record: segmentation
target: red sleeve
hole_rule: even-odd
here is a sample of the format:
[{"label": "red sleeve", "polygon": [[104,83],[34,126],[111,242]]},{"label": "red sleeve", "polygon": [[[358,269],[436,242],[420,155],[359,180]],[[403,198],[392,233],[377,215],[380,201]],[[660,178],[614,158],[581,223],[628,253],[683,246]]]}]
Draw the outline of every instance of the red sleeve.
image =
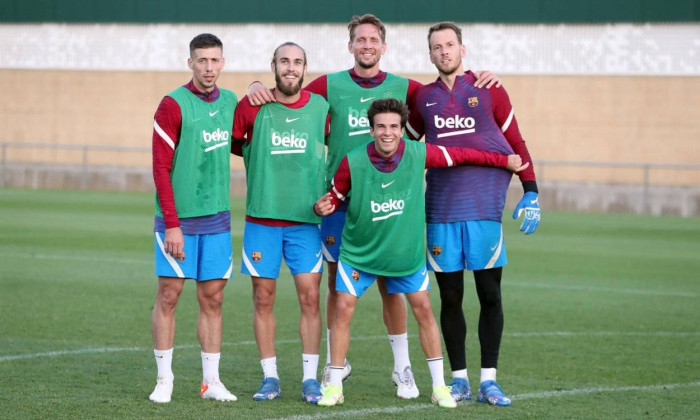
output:
[{"label": "red sleeve", "polygon": [[327,100],[328,99],[327,90],[327,75],[322,75],[315,79],[307,85],[304,89],[312,93],[318,94]]},{"label": "red sleeve", "polygon": [[506,139],[515,153],[521,156],[523,163],[529,162],[531,166],[517,174],[523,184],[525,191],[537,191],[535,174],[532,160],[524,140],[519,130],[516,118],[506,90],[502,87],[498,88],[493,87],[490,90],[492,96],[493,112],[494,117],[503,132]]},{"label": "red sleeve", "polygon": [[417,111],[416,103],[418,91],[424,86],[420,82],[410,79],[409,82],[407,96],[407,104],[409,108],[409,116],[406,128],[406,133],[409,138],[413,140],[419,140],[423,137],[424,131],[422,118]]},{"label": "red sleeve", "polygon": [[254,122],[260,107],[251,105],[250,104],[246,95],[239,101],[234,114],[234,119],[232,131],[232,136],[233,140],[232,145],[232,153],[242,157],[242,147],[244,142],[250,142],[253,137]]},{"label": "red sleeve", "polygon": [[350,171],[347,157],[344,157],[339,166],[333,178],[330,191],[332,199],[332,203],[335,207],[337,209],[344,200],[351,188],[351,182]]},{"label": "red sleeve", "polygon": [[153,177],[156,191],[166,228],[180,227],[180,223],[175,206],[173,189],[170,177],[175,149],[180,139],[182,120],[179,104],[172,98],[166,95],[161,101],[156,111],[154,118],[152,141]]},{"label": "red sleeve", "polygon": [[508,160],[507,156],[498,153],[483,151],[471,148],[451,147],[445,147],[432,144],[426,144],[426,168],[440,168],[463,165],[468,165],[487,166],[504,168],[507,167]]},{"label": "red sleeve", "polygon": [[415,102],[418,90],[423,87],[423,84],[419,82],[412,79],[408,79],[409,85],[408,83],[407,100],[407,104],[410,110],[415,107]]}]

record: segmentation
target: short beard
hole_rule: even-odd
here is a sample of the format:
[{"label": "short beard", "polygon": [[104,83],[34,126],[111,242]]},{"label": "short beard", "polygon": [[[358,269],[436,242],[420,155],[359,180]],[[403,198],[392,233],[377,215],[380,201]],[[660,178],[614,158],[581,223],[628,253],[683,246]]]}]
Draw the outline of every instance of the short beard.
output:
[{"label": "short beard", "polygon": [[287,87],[283,82],[280,74],[276,72],[275,74],[276,88],[280,91],[287,96],[293,96],[297,94],[300,90],[303,84],[303,80],[304,78],[303,74],[300,76],[297,84],[290,87]]}]

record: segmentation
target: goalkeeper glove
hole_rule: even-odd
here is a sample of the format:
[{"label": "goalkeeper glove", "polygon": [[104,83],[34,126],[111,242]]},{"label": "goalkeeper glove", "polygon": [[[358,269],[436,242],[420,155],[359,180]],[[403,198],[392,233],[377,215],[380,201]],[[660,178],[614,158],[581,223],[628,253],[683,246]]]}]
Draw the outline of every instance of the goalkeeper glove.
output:
[{"label": "goalkeeper glove", "polygon": [[541,211],[538,202],[538,194],[535,192],[526,192],[523,197],[515,207],[513,215],[513,219],[518,219],[524,210],[525,215],[521,225],[520,230],[526,234],[533,234],[539,225]]}]

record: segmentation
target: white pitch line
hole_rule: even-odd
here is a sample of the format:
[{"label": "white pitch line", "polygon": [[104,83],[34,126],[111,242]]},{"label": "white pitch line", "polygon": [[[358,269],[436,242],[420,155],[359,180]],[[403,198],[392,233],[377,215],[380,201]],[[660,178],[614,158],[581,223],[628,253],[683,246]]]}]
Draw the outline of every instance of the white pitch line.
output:
[{"label": "white pitch line", "polygon": [[[673,389],[684,387],[696,387],[700,386],[700,380],[696,382],[641,386],[605,387],[584,388],[558,391],[547,391],[536,393],[532,393],[511,395],[511,398],[514,402],[518,400],[552,398],[592,394],[606,392],[652,391]],[[271,418],[267,420],[310,420],[322,418],[340,418],[353,417],[362,418],[369,415],[386,414],[393,414],[421,410],[436,407],[431,404],[416,404],[400,407],[389,407],[342,411],[334,411],[325,410],[321,413],[310,415],[301,415],[286,417]]]},{"label": "white pitch line", "polygon": [[92,257],[86,256],[51,255],[47,254],[18,253],[0,252],[0,258],[14,258],[31,259],[54,260],[76,261],[99,262],[111,262],[118,263],[152,265],[153,263],[152,259],[139,259],[117,258]]},{"label": "white pitch line", "polygon": [[[511,286],[550,289],[569,290],[599,292],[607,292],[640,295],[657,296],[698,297],[698,293],[677,291],[648,290],[628,289],[620,289],[600,287],[569,285],[563,285],[543,283],[505,282],[504,286],[513,285]],[[58,255],[25,253],[0,252],[0,257],[31,259],[60,260],[76,261],[105,262],[136,264],[153,265],[152,259],[145,259],[141,260],[133,259],[109,258],[81,256]]]},{"label": "white pitch line", "polygon": [[[615,337],[619,336],[664,337],[696,337],[700,336],[700,332],[679,332],[665,331],[643,332],[625,332],[605,331],[583,332],[571,332],[562,331],[558,332],[505,333],[504,336],[517,338],[544,337],[554,336],[559,337],[592,336],[611,336]],[[69,356],[83,354],[92,354],[131,351],[151,351],[153,347],[105,347],[101,348],[89,348],[70,350],[63,350],[35,353],[0,356],[0,363],[19,360],[25,360],[46,357]],[[233,347],[255,345],[254,339],[230,343],[222,343],[222,346],[231,346]],[[365,336],[353,337],[352,340],[357,341],[364,341],[385,340],[386,336]],[[281,339],[276,341],[279,344],[293,344],[300,343],[300,339]],[[200,348],[199,344],[176,345],[175,349],[185,349]],[[413,336],[412,339],[418,338]]]},{"label": "white pitch line", "polygon": [[640,295],[663,296],[693,297],[697,297],[697,293],[689,292],[657,290],[625,289],[619,289],[602,287],[569,285],[561,285],[545,283],[534,283],[512,282],[504,282],[503,285],[507,287],[508,285],[523,287],[549,289],[572,290],[580,291],[603,292],[609,292]]}]

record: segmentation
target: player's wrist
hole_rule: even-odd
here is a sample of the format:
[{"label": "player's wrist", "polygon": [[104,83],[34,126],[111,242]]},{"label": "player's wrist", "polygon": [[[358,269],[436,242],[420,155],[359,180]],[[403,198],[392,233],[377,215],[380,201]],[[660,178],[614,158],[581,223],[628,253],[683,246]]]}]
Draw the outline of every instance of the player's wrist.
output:
[{"label": "player's wrist", "polygon": [[523,181],[522,184],[524,193],[531,192],[538,193],[537,181]]}]

